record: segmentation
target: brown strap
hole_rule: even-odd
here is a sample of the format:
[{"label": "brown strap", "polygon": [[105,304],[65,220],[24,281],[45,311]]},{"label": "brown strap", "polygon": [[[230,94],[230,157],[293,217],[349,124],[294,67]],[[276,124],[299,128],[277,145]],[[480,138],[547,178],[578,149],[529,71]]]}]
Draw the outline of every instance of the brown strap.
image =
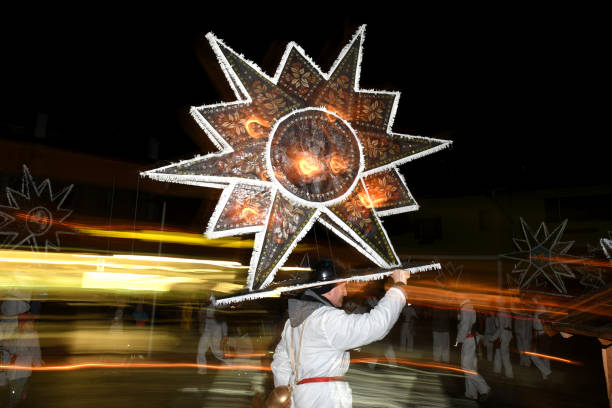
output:
[{"label": "brown strap", "polygon": [[303,323],[303,327],[300,336],[299,346],[298,350],[297,359],[294,359],[294,355],[291,341],[287,342],[289,343],[289,351],[292,368],[292,369],[295,374],[295,379],[297,384],[297,380],[299,364],[302,346],[302,340],[308,318]]}]

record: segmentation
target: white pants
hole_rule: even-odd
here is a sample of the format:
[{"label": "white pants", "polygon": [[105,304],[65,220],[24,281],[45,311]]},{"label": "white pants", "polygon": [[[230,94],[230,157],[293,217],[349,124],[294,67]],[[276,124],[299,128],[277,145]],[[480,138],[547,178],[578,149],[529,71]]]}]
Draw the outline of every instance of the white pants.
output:
[{"label": "white pants", "polygon": [[520,354],[520,365],[528,367],[531,365],[531,361],[530,356],[522,353],[526,351],[531,351],[531,343],[532,331],[529,326],[533,323],[528,320],[517,320],[515,323],[515,332],[516,338],[517,348]]},{"label": "white pants", "polygon": [[[202,365],[207,365],[206,354],[209,348],[210,348],[214,356],[218,359],[222,361],[224,360],[224,356],[223,351],[221,345],[222,337],[221,335],[210,330],[205,329],[199,341],[198,348],[197,360],[197,364]],[[206,368],[202,367],[198,369],[200,373],[206,373]]]},{"label": "white pants", "polygon": [[494,351],[494,343],[489,339],[491,339],[493,335],[488,335],[486,334],[482,336],[482,341],[483,339],[486,348],[487,358],[488,361],[491,362],[493,361]]},{"label": "white pants", "polygon": [[437,332],[433,331],[433,359],[437,362],[441,361],[448,362],[450,361],[449,351],[450,343],[449,332]]},{"label": "white pants", "polygon": [[414,348],[414,333],[413,329],[409,323],[403,323],[401,328],[401,332],[400,341],[401,350],[406,351],[412,352]]},{"label": "white pants", "polygon": [[504,368],[504,373],[505,377],[509,378],[513,378],[513,371],[510,359],[509,345],[512,338],[512,333],[508,330],[503,330],[501,337],[501,343],[500,347],[495,350],[494,363],[494,372],[500,374],[502,369],[502,364]]},{"label": "white pants", "polygon": [[[544,378],[548,377],[551,373],[550,365],[550,361],[551,360],[532,355],[528,355],[533,363],[538,369],[541,373]],[[535,351],[539,353],[543,353],[548,350],[540,350],[537,346]],[[547,336],[543,334],[539,336]],[[538,343],[536,340],[536,344]]]},{"label": "white pants", "polygon": [[477,399],[479,394],[486,394],[490,391],[490,387],[486,382],[483,377],[478,374],[477,370],[476,342],[474,337],[471,337],[464,340],[461,351],[461,365],[462,369],[477,372],[474,374],[465,372],[465,397],[472,399]]}]

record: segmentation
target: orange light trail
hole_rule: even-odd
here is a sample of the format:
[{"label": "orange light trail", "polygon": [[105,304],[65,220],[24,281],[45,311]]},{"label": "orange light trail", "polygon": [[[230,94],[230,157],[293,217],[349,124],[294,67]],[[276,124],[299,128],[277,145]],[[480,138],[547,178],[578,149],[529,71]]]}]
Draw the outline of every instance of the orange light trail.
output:
[{"label": "orange light trail", "polygon": [[538,357],[561,362],[574,365],[582,365],[582,363],[570,360],[544,354],[533,352],[525,351],[521,351],[520,353],[528,355],[532,355]]},{"label": "orange light trail", "polygon": [[[440,369],[444,370],[456,372],[464,374],[477,375],[477,372],[469,370],[465,370],[459,367],[449,365],[434,363],[419,362],[406,359],[397,358],[393,360],[387,360],[388,362],[411,366]],[[351,359],[351,363],[369,363],[379,361],[375,358],[357,358],[355,359]]]},{"label": "orange light trail", "polygon": [[260,119],[256,117],[252,117],[245,121],[245,128],[250,137],[257,139],[258,138],[262,137],[263,135],[258,133],[253,130],[251,126],[256,123],[257,124],[263,127],[270,127],[270,125],[267,121]]},{"label": "orange light trail", "polygon": [[[50,223],[53,221],[52,220],[46,217],[41,217],[33,215],[22,213],[16,213],[16,217],[23,219],[27,221],[31,221],[39,223]],[[56,222],[58,224],[62,224],[64,223]]]},{"label": "orange light trail", "polygon": [[236,370],[259,371],[271,371],[270,366],[244,364],[226,365],[199,364],[193,363],[113,363],[91,362],[63,365],[53,365],[37,367],[14,365],[0,365],[0,369],[5,370],[21,370],[44,371],[67,371],[84,369],[99,368],[127,369],[162,368],[202,368],[220,370]]},{"label": "orange light trail", "polygon": [[[216,365],[212,364],[180,363],[114,363],[92,362],[84,362],[80,363],[63,365],[52,365],[37,367],[14,365],[0,365],[0,369],[5,370],[59,371],[68,371],[99,368],[104,369],[133,369],[178,368],[202,368],[218,370],[236,370],[259,371],[271,372],[271,367],[264,365],[242,364]],[[406,359],[396,359],[392,362],[403,365],[438,369],[460,373],[475,375],[476,372],[449,365],[434,363],[419,362]],[[225,355],[232,358],[239,357],[265,357],[266,353],[234,354],[229,353]],[[366,363],[379,361],[375,358],[358,358],[351,359],[351,363]],[[561,359],[563,361],[568,362],[570,361]]]},{"label": "orange light trail", "polygon": [[599,267],[612,268],[612,262],[605,260],[605,261],[590,259],[581,259],[562,257],[536,256],[533,256],[532,259],[544,261],[549,261],[558,263],[571,264],[575,264],[588,266]]}]

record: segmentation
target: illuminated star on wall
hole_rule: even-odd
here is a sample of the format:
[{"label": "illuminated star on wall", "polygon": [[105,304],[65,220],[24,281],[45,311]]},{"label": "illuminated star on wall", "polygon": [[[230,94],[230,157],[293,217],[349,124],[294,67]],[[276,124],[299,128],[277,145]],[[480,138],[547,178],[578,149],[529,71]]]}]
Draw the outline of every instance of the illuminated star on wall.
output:
[{"label": "illuminated star on wall", "polygon": [[24,164],[21,191],[6,187],[8,205],[0,205],[0,246],[10,249],[27,246],[35,251],[42,250],[46,251],[50,249],[59,250],[60,244],[60,234],[72,234],[72,229],[63,224],[73,211],[61,207],[74,186],[69,185],[57,193],[53,193],[50,180],[47,178],[37,185],[31,175],[27,166]]},{"label": "illuminated star on wall", "polygon": [[550,233],[543,221],[534,235],[527,223],[521,218],[520,220],[524,239],[513,239],[518,252],[502,255],[502,257],[518,261],[511,273],[518,275],[516,282],[519,288],[523,290],[531,288],[552,285],[556,291],[562,294],[568,294],[562,277],[574,279],[575,275],[565,262],[566,254],[573,244],[573,241],[561,242],[560,240],[567,224],[566,219]]},{"label": "illuminated star on wall", "polygon": [[399,265],[399,260],[378,217],[419,209],[397,167],[402,164],[449,147],[450,141],[392,133],[392,127],[399,100],[399,92],[363,90],[359,88],[360,69],[365,26],[361,26],[328,72],[324,73],[296,43],[287,46],[275,75],[271,77],[211,33],[207,37],[236,96],[237,101],[191,108],[192,117],[221,151],[141,173],[156,180],[224,189],[206,232],[210,238],[249,233],[257,233],[247,281],[249,290],[261,289],[271,283],[277,270],[281,267],[297,243],[318,220],[380,267],[387,268]]}]

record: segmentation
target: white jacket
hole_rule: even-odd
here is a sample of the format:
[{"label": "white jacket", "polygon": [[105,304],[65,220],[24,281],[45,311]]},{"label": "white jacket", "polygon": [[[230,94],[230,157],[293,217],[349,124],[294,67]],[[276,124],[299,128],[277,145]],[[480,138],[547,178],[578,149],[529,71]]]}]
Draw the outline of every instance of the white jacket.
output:
[{"label": "white jacket", "polygon": [[[289,318],[285,324],[281,340],[276,348],[271,366],[274,376],[275,386],[294,384],[303,379],[318,377],[329,377],[342,376],[349,370],[350,354],[347,350],[363,346],[385,337],[396,322],[407,301],[401,288],[392,287],[369,313],[359,314],[347,314],[342,310],[334,307],[311,291],[307,291],[306,294],[322,299],[322,303],[296,300],[289,302]],[[347,382],[329,382],[309,383],[295,386],[292,395],[292,408],[318,407],[317,408],[352,407],[351,390]],[[289,342],[292,347],[296,362],[301,334],[304,329],[297,376],[293,372],[289,355]]]},{"label": "white jacket", "polygon": [[456,343],[462,343],[468,339],[468,335],[471,335],[472,327],[476,321],[476,313],[472,305],[469,300],[465,300],[460,306],[460,312],[458,316],[459,321],[458,326],[458,330],[457,334]]}]

